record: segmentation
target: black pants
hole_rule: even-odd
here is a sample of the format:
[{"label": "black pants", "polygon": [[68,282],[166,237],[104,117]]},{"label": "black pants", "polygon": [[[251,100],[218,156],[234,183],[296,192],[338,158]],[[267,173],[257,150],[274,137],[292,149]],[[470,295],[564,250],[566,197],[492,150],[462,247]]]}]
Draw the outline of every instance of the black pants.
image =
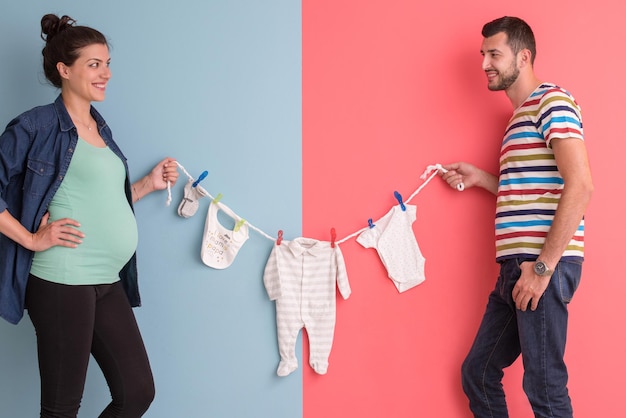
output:
[{"label": "black pants", "polygon": [[120,282],[108,285],[86,285],[74,286],[52,283],[30,275],[26,295],[26,308],[36,331],[41,385],[41,418],[76,418],[81,402],[89,360],[91,354],[100,366],[110,389],[112,400],[99,418],[134,418],[141,417],[153,400],[155,391],[152,373],[146,351],[133,312]]}]

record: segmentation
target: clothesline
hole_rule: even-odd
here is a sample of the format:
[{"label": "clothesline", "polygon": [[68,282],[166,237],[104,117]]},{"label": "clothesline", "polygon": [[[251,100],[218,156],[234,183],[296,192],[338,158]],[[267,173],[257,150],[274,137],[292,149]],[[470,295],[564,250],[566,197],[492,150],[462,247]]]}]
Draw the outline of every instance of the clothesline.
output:
[{"label": "clothesline", "polygon": [[[420,178],[424,180],[424,181],[403,203],[408,203],[437,175],[439,171],[445,173],[448,171],[440,164],[428,165]],[[245,222],[248,226],[250,228],[271,241],[277,241],[277,239],[269,235],[246,220]],[[358,235],[369,228],[369,226],[361,229],[349,235],[342,239],[333,241],[338,245],[341,244]],[[168,195],[166,205],[169,206],[172,200],[171,187],[171,183],[167,182],[167,189]],[[195,181],[195,180],[184,167],[183,165],[177,162],[178,166],[191,181]],[[208,191],[198,184],[194,187],[198,187],[203,193],[211,199],[216,200]],[[463,182],[456,186],[458,191],[463,191],[464,187]],[[400,200],[401,196],[396,193],[396,197]],[[400,201],[401,205],[403,202]]]}]

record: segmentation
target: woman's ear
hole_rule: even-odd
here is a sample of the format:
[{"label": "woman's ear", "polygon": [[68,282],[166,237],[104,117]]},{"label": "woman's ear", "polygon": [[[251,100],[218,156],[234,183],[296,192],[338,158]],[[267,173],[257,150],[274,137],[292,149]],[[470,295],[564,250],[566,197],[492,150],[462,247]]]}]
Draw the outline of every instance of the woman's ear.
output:
[{"label": "woman's ear", "polygon": [[58,70],[60,76],[64,79],[68,79],[69,77],[70,70],[68,66],[61,62],[58,62],[56,65],[57,70]]}]

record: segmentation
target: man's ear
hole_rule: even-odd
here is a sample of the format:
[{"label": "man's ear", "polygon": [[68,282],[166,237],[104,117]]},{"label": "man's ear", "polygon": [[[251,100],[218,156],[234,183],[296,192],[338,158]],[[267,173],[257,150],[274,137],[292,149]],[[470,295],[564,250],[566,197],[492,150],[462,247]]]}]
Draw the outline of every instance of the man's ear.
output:
[{"label": "man's ear", "polygon": [[58,62],[56,65],[57,70],[58,70],[60,76],[64,79],[68,79],[69,77],[70,70],[68,66],[61,62]]},{"label": "man's ear", "polygon": [[526,66],[532,66],[532,54],[530,50],[528,49],[522,49],[519,53],[519,63],[521,67]]}]

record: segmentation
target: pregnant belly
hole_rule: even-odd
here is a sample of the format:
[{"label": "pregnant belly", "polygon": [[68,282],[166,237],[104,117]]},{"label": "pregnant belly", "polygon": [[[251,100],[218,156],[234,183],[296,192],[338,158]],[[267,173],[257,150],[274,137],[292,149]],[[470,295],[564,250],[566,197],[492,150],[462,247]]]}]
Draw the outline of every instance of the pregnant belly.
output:
[{"label": "pregnant belly", "polygon": [[37,272],[46,276],[42,278],[59,282],[69,282],[75,284],[88,284],[111,283],[119,279],[119,272],[132,256],[136,249],[138,241],[138,234],[136,221],[129,204],[125,201],[122,210],[111,212],[108,207],[90,211],[88,213],[76,214],[61,208],[49,206],[50,221],[67,217],[77,220],[81,225],[78,229],[85,234],[81,244],[74,248],[55,246],[43,252],[36,253],[31,272],[37,276]]}]

